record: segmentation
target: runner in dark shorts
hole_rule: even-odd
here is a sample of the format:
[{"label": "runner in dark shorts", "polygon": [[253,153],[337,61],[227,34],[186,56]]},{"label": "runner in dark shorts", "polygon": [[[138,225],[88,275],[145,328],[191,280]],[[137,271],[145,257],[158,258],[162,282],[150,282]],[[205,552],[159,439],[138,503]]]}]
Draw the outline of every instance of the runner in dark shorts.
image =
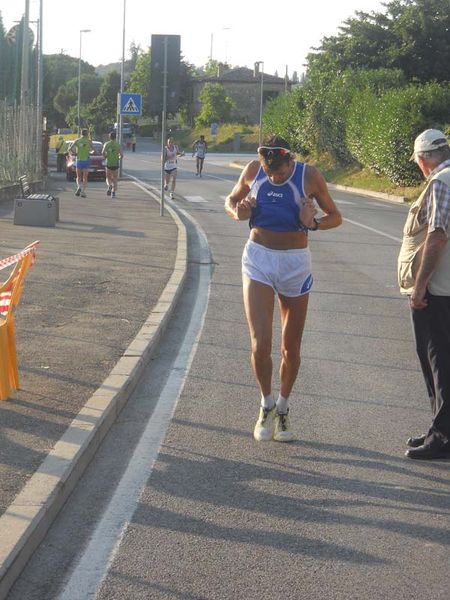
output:
[{"label": "runner in dark shorts", "polygon": [[106,178],[107,188],[106,195],[114,197],[116,196],[118,177],[118,172],[120,164],[120,160],[123,156],[120,145],[116,140],[116,132],[111,132],[109,135],[109,141],[104,144],[102,152],[106,162]]}]

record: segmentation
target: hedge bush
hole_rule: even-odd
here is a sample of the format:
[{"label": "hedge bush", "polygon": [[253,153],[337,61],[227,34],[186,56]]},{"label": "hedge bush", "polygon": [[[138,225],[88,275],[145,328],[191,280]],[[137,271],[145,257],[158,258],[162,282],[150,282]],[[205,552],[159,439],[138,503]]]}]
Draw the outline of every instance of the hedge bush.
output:
[{"label": "hedge bush", "polygon": [[410,85],[401,89],[388,91],[378,98],[369,89],[354,96],[348,115],[347,132],[347,144],[352,155],[360,164],[386,176],[396,185],[414,185],[422,179],[417,166],[409,161],[412,150],[414,138],[423,130],[429,128],[445,129],[449,122],[450,84],[429,83],[424,85]]},{"label": "hedge bush", "polygon": [[305,85],[304,95],[306,108],[305,123],[305,131],[314,146],[314,150],[319,153],[329,152],[338,164],[345,165],[353,163],[354,159],[347,145],[345,133],[347,127],[349,110],[354,96],[361,90],[370,89],[377,95],[383,90],[395,88],[404,85],[404,77],[400,70],[385,69],[371,70],[349,70],[338,73],[330,73],[312,72]]},{"label": "hedge bush", "polygon": [[305,106],[302,87],[297,87],[290,93],[286,93],[272,99],[268,100],[264,108],[263,125],[263,130],[264,136],[275,133],[287,140],[293,150],[307,156],[309,152],[309,147],[305,144],[302,132],[303,128],[303,118]]},{"label": "hedge bush", "polygon": [[429,128],[450,129],[450,84],[433,82],[421,85],[406,85],[403,74],[398,70],[378,69],[380,70],[348,71],[340,73],[312,73],[308,80],[290,93],[281,96],[266,105],[264,119],[264,132],[277,132],[289,141],[293,149],[305,156],[327,153],[340,165],[358,164],[386,176],[396,185],[415,185],[422,179],[416,164],[409,162],[414,138],[423,130]]}]

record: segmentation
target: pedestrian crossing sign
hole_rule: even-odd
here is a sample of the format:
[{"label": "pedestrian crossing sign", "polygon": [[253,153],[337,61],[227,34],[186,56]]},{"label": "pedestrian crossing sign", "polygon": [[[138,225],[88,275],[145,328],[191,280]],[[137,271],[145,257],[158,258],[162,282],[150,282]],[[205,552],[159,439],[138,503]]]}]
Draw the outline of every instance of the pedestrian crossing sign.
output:
[{"label": "pedestrian crossing sign", "polygon": [[140,116],[142,113],[142,95],[135,93],[119,93],[119,114],[126,116]]}]

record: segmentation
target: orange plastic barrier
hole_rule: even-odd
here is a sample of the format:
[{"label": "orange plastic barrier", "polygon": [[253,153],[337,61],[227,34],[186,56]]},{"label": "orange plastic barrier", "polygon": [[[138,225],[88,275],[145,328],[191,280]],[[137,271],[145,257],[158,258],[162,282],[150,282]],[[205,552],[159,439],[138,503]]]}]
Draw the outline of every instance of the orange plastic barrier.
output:
[{"label": "orange plastic barrier", "polygon": [[34,264],[36,251],[39,241],[35,241],[19,253],[4,259],[0,260],[0,271],[9,266],[14,265],[12,272],[6,281],[0,284],[0,400],[7,400],[12,389],[19,389],[19,376],[17,362],[14,314],[22,293],[25,276],[29,268]]}]

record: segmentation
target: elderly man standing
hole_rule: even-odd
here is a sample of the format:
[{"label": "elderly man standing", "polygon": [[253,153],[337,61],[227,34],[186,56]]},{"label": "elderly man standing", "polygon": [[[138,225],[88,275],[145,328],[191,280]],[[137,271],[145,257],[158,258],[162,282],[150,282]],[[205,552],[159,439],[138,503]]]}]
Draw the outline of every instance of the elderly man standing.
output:
[{"label": "elderly man standing", "polygon": [[432,422],[428,433],[408,439],[406,456],[412,459],[427,459],[450,458],[450,245],[448,241],[450,230],[450,148],[444,132],[429,128],[416,138],[411,160],[415,160],[427,181],[425,189],[410,209],[404,229],[403,242],[398,261],[398,274],[401,293],[409,296],[416,347],[432,408]]}]

